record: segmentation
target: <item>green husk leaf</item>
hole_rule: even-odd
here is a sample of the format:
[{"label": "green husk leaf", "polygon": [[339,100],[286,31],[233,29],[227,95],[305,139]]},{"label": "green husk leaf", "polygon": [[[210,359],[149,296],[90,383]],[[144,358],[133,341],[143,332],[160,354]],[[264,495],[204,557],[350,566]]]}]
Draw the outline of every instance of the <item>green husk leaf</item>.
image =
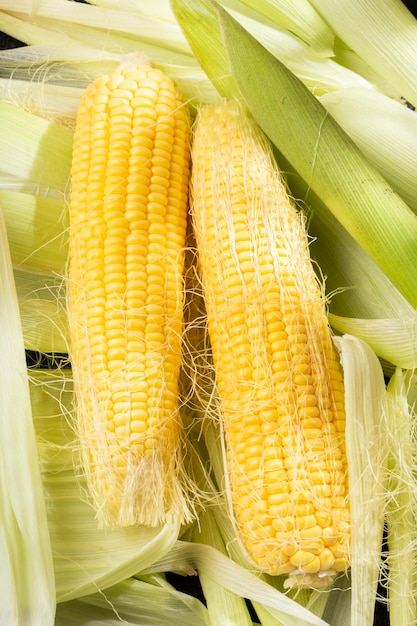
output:
[{"label": "green husk leaf", "polygon": [[243,0],[244,4],[254,9],[274,23],[283,28],[296,35],[314,49],[314,51],[324,56],[331,53],[334,40],[334,35],[332,31],[326,23],[314,9],[308,1],[302,0],[295,3],[290,0],[280,0],[276,1],[268,0]]},{"label": "green husk leaf", "polygon": [[152,5],[137,2],[136,0],[91,0],[90,4],[98,6],[136,13],[142,15],[148,15],[149,13],[153,16],[164,21],[175,22],[170,6],[169,0],[153,0]]},{"label": "green husk leaf", "polygon": [[166,582],[162,576],[154,576],[147,580],[142,580],[131,578],[109,588],[102,592],[87,596],[83,598],[59,604],[57,608],[57,617],[55,626],[86,626],[86,624],[102,624],[118,626],[122,623],[133,626],[191,626],[211,626],[205,606],[196,598],[176,590],[173,586]]},{"label": "green husk leaf", "polygon": [[349,575],[338,578],[336,587],[330,593],[323,615],[323,619],[333,626],[351,626],[351,581]]},{"label": "green husk leaf", "polygon": [[340,2],[336,3],[332,0],[309,0],[313,6],[341,39],[362,58],[403,96],[415,105],[417,104],[417,20],[400,0],[381,0],[370,2],[366,0],[351,0],[347,3]]},{"label": "green husk leaf", "polygon": [[68,183],[71,162],[73,133],[69,130],[38,116],[32,114],[19,107],[6,102],[0,102],[0,152],[3,156],[0,168],[0,172],[24,181],[55,190],[62,197]]},{"label": "green husk leaf", "polygon": [[378,356],[399,367],[410,369],[417,367],[417,314],[414,310],[410,316],[398,318],[367,319],[347,318],[329,314],[329,320],[333,327],[342,333],[352,334],[366,342]]},{"label": "green husk leaf", "polygon": [[344,376],[346,416],[346,451],[348,463],[351,528],[351,626],[372,626],[381,564],[381,555],[384,520],[387,471],[386,393],[384,375],[380,364],[376,356],[367,344],[349,334],[335,339],[340,352]]},{"label": "green husk leaf", "polygon": [[19,269],[37,273],[56,275],[63,275],[67,259],[68,248],[67,233],[67,214],[64,201],[57,198],[51,198],[24,193],[18,191],[0,190],[0,201],[3,206],[7,232],[11,251],[13,267]]},{"label": "green husk leaf", "polygon": [[346,68],[347,68],[361,76],[377,88],[378,91],[395,100],[399,101],[403,100],[400,95],[379,73],[369,66],[367,62],[356,54],[345,42],[336,36],[334,48],[334,59],[337,64]]},{"label": "green husk leaf", "polygon": [[195,2],[191,0],[172,0],[171,4],[176,17],[188,40],[199,62],[219,93],[228,97],[237,96],[239,92],[236,84],[230,73],[224,48],[222,35],[213,3],[209,0],[199,0]]},{"label": "green husk leaf", "polygon": [[0,210],[0,352],[2,356],[0,376],[1,387],[0,402],[0,603],[0,623],[9,626],[52,626],[54,622],[55,606],[55,591],[51,545],[47,522],[47,511],[42,486],[37,447],[33,425],[24,347],[17,300],[3,216]]},{"label": "green husk leaf", "polygon": [[376,90],[366,88],[352,87],[319,96],[320,101],[349,135],[362,152],[415,213],[417,213],[417,114],[409,108]]},{"label": "green husk leaf", "polygon": [[408,394],[410,389],[416,388],[417,380],[413,371],[405,372],[398,368],[390,379],[388,386],[389,465],[388,494],[387,510],[386,514],[387,530],[388,603],[391,622],[394,626],[406,626],[417,622],[417,581],[416,560],[417,530],[416,525],[417,503],[416,464],[416,404]]},{"label": "green husk leaf", "polygon": [[[52,42],[56,50],[61,56],[61,58],[76,60],[81,59],[97,59],[97,51],[90,46],[81,44],[74,40],[66,34],[52,32],[36,24],[34,19],[29,22],[19,19],[13,15],[0,11],[0,20],[2,31],[28,45],[42,45],[47,41],[50,45]],[[114,60],[114,56],[103,52],[103,61],[106,57],[111,60]]]},{"label": "green husk leaf", "polygon": [[143,41],[153,44],[157,41],[160,45],[168,51],[181,52],[189,52],[189,47],[179,28],[178,24],[151,16],[138,14],[128,11],[121,11],[109,8],[94,6],[89,4],[68,2],[67,0],[42,0],[34,13],[31,0],[13,0],[13,4],[8,0],[0,0],[0,9],[29,16],[35,21],[38,16],[60,20],[65,26],[66,22],[90,26],[136,36],[140,33],[140,37]]}]

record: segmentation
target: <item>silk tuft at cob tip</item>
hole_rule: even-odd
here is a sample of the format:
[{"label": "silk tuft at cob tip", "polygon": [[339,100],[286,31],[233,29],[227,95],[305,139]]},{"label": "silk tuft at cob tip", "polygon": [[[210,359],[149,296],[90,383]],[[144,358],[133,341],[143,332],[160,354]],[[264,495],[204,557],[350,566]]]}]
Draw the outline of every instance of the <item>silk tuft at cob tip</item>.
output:
[{"label": "silk tuft at cob tip", "polygon": [[181,362],[181,342],[183,318],[183,275],[190,162],[190,116],[172,80],[161,71],[148,65],[123,64],[112,73],[96,80],[87,89],[80,103],[74,139],[70,203],[70,245],[68,279],[68,309],[71,344],[71,358],[76,398],[77,425],[88,487],[99,518],[104,524],[158,526],[168,519],[188,522],[194,514],[189,494],[190,482],[185,474],[182,461],[182,431],[178,391]]},{"label": "silk tuft at cob tip", "polygon": [[286,587],[327,587],[338,572],[345,572],[349,563],[349,518],[343,382],[326,315],[325,301],[311,262],[304,220],[291,201],[265,138],[240,105],[226,101],[200,108],[195,125],[192,153],[191,210],[197,245],[200,272],[206,308],[225,450],[225,485],[237,534],[248,559],[257,569],[272,575],[287,575]]}]

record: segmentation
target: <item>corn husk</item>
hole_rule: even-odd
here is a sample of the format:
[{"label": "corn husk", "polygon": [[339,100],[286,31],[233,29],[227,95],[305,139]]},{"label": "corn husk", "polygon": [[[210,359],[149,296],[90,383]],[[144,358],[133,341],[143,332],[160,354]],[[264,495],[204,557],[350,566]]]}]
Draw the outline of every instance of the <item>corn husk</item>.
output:
[{"label": "corn husk", "polygon": [[0,352],[2,356],[1,368],[0,419],[0,554],[0,622],[9,626],[52,626],[54,622],[55,606],[55,587],[50,536],[47,520],[47,505],[45,500],[33,423],[22,331],[4,221],[0,211]]}]

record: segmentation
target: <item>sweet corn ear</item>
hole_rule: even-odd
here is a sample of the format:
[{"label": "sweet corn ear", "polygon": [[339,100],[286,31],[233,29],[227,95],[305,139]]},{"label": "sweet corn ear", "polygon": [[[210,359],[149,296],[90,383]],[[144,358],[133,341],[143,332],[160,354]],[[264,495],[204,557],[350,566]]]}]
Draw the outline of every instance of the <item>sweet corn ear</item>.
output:
[{"label": "sweet corn ear", "polygon": [[322,290],[313,271],[303,219],[290,200],[267,143],[256,126],[235,102],[223,102],[202,108],[196,122],[192,153],[191,209],[195,233],[227,455],[227,477],[235,524],[248,557],[259,569],[272,575],[287,574],[287,586],[326,586],[336,573],[348,568],[349,530],[348,489],[344,437],[345,420],[343,382],[334,350]]},{"label": "sweet corn ear", "polygon": [[187,215],[190,122],[188,113],[171,79],[149,65],[126,65],[95,81],[87,90],[80,104],[75,131],[70,202],[70,243],[68,304],[71,338],[71,357],[76,393],[78,428],[88,486],[99,515],[106,523],[159,525],[170,515],[182,520],[190,518],[184,489],[181,462],[181,428],[178,410],[178,384],[181,356],[184,251]]}]

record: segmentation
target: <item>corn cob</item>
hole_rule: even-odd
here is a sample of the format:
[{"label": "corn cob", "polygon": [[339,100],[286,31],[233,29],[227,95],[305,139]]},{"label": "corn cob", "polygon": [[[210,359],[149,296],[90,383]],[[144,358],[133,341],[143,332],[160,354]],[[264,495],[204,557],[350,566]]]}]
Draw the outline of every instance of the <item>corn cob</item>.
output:
[{"label": "corn cob", "polygon": [[191,208],[197,246],[226,452],[226,478],[234,522],[247,557],[257,568],[272,575],[287,574],[286,586],[325,587],[335,575],[348,567],[349,525],[347,474],[344,441],[345,418],[343,384],[327,320],[323,290],[316,277],[310,257],[304,220],[291,201],[265,138],[239,105],[233,102],[223,102],[201,108],[196,121],[192,152]]},{"label": "corn cob", "polygon": [[71,358],[77,401],[77,423],[87,483],[99,517],[105,524],[157,526],[173,515],[178,520],[188,519],[189,512],[181,466],[181,430],[178,412],[178,385],[181,349],[183,288],[182,281],[187,214],[190,119],[173,82],[158,69],[140,63],[121,66],[111,74],[99,78],[87,88],[79,107],[74,140],[70,205],[70,246],[68,292],[68,307],[71,337]]}]

